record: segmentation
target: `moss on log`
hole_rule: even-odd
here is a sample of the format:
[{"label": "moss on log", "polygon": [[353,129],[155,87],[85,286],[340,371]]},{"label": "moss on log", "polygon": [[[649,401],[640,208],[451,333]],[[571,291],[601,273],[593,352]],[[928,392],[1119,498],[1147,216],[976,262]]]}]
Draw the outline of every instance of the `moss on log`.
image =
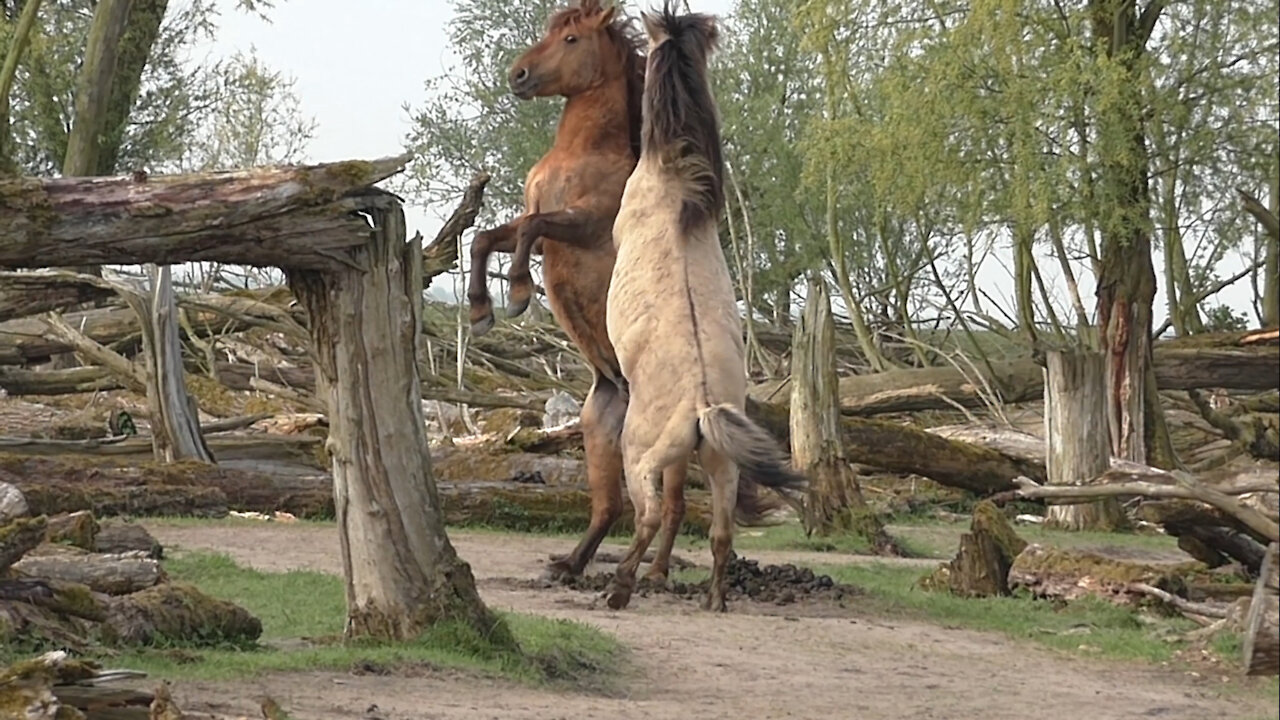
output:
[{"label": "moss on log", "polygon": [[20,518],[0,527],[0,574],[4,573],[12,564],[43,542],[47,528],[47,522],[44,516],[30,518]]},{"label": "moss on log", "polygon": [[990,501],[982,501],[975,506],[969,532],[961,536],[957,555],[949,562],[940,566],[931,574],[920,580],[921,587],[933,591],[946,591],[961,597],[983,597],[1010,595],[1009,573],[1015,558],[1027,547],[1027,543],[1016,534],[1004,514]]},{"label": "moss on log", "polygon": [[84,510],[66,513],[48,517],[45,541],[49,543],[55,543],[68,545],[91,551],[95,550],[95,540],[100,527],[91,511]]},{"label": "moss on log", "polygon": [[256,641],[262,632],[262,622],[241,607],[206,595],[193,586],[185,583],[164,583],[131,594],[111,599],[107,609],[107,616],[100,631],[104,641],[117,645],[147,645],[163,639],[170,642],[203,645],[245,645]]},{"label": "moss on log", "polygon": [[1130,587],[1136,584],[1146,584],[1176,595],[1184,595],[1189,580],[1203,576],[1207,568],[1199,562],[1171,564],[1148,564],[1119,560],[1095,553],[1031,544],[1014,559],[1009,575],[1011,589],[1026,588],[1036,597],[1063,600],[1072,600],[1091,595],[1120,604],[1136,605],[1148,596]]}]

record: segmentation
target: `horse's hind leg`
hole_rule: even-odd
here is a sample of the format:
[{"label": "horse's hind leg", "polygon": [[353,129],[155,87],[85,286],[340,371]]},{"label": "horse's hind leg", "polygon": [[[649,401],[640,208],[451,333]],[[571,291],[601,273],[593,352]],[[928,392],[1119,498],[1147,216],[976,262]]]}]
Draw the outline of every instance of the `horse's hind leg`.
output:
[{"label": "horse's hind leg", "polygon": [[515,252],[517,245],[517,230],[522,219],[518,219],[499,227],[477,233],[472,242],[470,250],[471,262],[468,295],[470,308],[469,312],[472,335],[479,336],[486,334],[494,325],[494,317],[491,298],[488,289],[488,264],[490,255],[495,252]]},{"label": "horse's hind leg", "polygon": [[627,463],[626,475],[629,494],[635,510],[635,534],[629,550],[617,567],[614,578],[608,589],[607,605],[612,609],[617,610],[625,608],[636,586],[636,571],[660,527],[662,511],[658,486],[663,474],[660,468],[642,461],[637,463],[633,460]]},{"label": "horse's hind leg", "polygon": [[627,404],[626,397],[612,381],[598,377],[584,402],[580,422],[582,430],[591,507],[591,517],[587,532],[569,555],[550,563],[544,574],[545,579],[559,581],[580,575],[595,553],[600,543],[622,512],[622,460],[619,439]]},{"label": "horse's hind leg", "polygon": [[684,487],[686,483],[688,462],[680,462],[667,467],[663,473],[663,509],[660,541],[653,560],[645,576],[646,580],[664,582],[668,577],[673,546],[682,524],[685,511]]},{"label": "horse's hind leg", "polygon": [[708,595],[702,607],[715,612],[726,612],[727,574],[728,563],[732,550],[732,538],[739,472],[737,466],[718,450],[704,444],[699,452],[700,463],[707,475],[712,495],[711,543],[713,556],[713,564]]}]

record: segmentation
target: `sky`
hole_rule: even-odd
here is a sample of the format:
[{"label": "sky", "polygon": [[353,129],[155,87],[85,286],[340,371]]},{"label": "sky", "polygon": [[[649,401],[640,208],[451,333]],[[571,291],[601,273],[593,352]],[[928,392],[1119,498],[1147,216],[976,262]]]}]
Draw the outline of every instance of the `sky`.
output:
[{"label": "sky", "polygon": [[[313,117],[318,125],[306,159],[315,162],[382,157],[401,153],[411,122],[403,106],[418,107],[426,100],[424,80],[442,74],[451,58],[446,33],[453,6],[446,0],[278,0],[269,22],[235,9],[236,0],[216,0],[222,17],[215,42],[198,50],[212,59],[255,48],[266,65],[294,77],[304,115]],[[980,284],[1006,308],[1012,308],[1012,262],[1007,248],[1002,248],[980,270]],[[425,238],[432,238],[452,207],[423,208],[410,204],[405,209],[409,233],[420,230]],[[1040,249],[1039,266],[1060,311],[1068,307],[1068,297],[1055,259]],[[1246,280],[1219,294],[1215,300],[1247,313],[1252,325],[1257,323],[1250,308],[1250,290]],[[733,0],[704,0],[692,2],[693,10],[725,15],[732,10]],[[1093,308],[1094,280],[1085,273],[1078,281],[1085,306]],[[1244,268],[1243,259],[1230,257],[1220,266],[1223,274]],[[1156,300],[1156,324],[1164,317],[1164,293],[1160,288]],[[462,288],[435,287],[439,299],[453,298]],[[1163,286],[1162,264],[1157,250],[1156,269],[1159,286]],[[629,1],[628,8],[633,13],[638,5]],[[494,68],[494,73],[504,73],[506,68]],[[548,98],[536,102],[559,102]]]}]

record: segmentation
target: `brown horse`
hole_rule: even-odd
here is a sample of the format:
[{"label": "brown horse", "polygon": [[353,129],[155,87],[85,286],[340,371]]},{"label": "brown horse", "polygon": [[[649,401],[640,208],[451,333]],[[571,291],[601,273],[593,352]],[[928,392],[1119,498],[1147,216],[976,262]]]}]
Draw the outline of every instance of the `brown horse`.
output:
[{"label": "brown horse", "polygon": [[[469,295],[472,332],[479,336],[494,326],[493,310],[486,283],[488,259],[491,252],[514,252],[509,317],[526,309],[533,290],[528,267],[529,253],[541,244],[543,255],[543,282],[553,314],[592,368],[594,381],[582,408],[581,423],[592,508],[588,531],[571,553],[548,566],[549,579],[579,576],[622,510],[622,460],[618,441],[627,404],[627,389],[605,327],[605,301],[616,254],[611,233],[624,187],[639,155],[644,59],[629,20],[595,0],[584,0],[551,15],[544,37],[516,60],[508,74],[512,92],[522,99],[561,95],[567,98],[553,146],[528,173],[525,186],[525,213],[509,223],[477,234],[472,244]],[[663,539],[648,576],[665,579],[673,542],[684,516],[684,468],[672,469],[666,483]],[[756,522],[777,503],[758,495],[752,483],[742,485],[739,520],[745,524]]]},{"label": "brown horse", "polygon": [[718,222],[723,208],[723,165],[716,107],[706,75],[708,58],[719,36],[714,17],[702,14],[676,15],[668,2],[660,15],[642,15],[649,38],[649,53],[643,100],[642,150],[636,169],[628,179],[613,230],[618,252],[607,301],[607,328],[631,391],[621,439],[626,481],[636,515],[636,535],[610,586],[608,605],[615,610],[625,607],[636,585],[635,574],[642,557],[660,528],[662,495],[672,475],[680,477],[695,449],[711,484],[713,570],[705,608],[725,611],[726,572],[731,550],[739,471],[772,488],[801,489],[806,480],[791,469],[787,456],[772,436],[745,416],[746,374],[742,328],[732,283],[719,240]]}]

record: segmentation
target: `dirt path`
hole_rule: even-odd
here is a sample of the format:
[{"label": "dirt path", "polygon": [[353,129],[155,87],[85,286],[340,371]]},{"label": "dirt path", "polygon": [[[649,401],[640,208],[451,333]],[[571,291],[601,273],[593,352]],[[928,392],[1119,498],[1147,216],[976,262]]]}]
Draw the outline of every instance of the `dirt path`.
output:
[{"label": "dirt path", "polygon": [[[1220,697],[1211,678],[1194,678],[1165,670],[1069,658],[991,635],[912,622],[751,614],[739,606],[725,616],[713,616],[665,596],[636,597],[626,612],[611,612],[589,594],[564,589],[518,590],[509,579],[535,577],[550,554],[568,549],[564,540],[452,532],[459,553],[471,563],[485,601],[494,607],[588,622],[614,635],[632,649],[638,676],[626,679],[627,696],[614,698],[559,693],[451,673],[423,673],[421,678],[360,676],[343,673],[278,674],[229,685],[182,683],[177,699],[191,709],[252,713],[251,697],[263,692],[273,695],[298,718],[456,719],[721,718],[815,718],[988,720],[1077,717],[1101,720],[1155,717],[1164,720],[1238,719],[1274,716],[1276,710],[1257,697]],[[185,527],[157,524],[151,530],[170,549],[208,549],[226,552],[243,564],[265,570],[304,568],[339,573],[337,536],[333,528],[278,525],[255,527]],[[827,564],[852,558],[829,554],[752,552],[761,564],[819,559]]]}]

